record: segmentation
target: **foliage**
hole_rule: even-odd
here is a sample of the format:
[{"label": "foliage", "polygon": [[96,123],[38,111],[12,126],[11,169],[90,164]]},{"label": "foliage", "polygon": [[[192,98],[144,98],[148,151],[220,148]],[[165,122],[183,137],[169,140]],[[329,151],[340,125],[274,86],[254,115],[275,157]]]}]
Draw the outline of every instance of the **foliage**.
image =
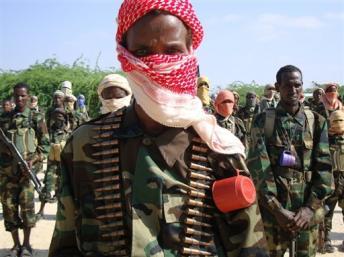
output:
[{"label": "foliage", "polygon": [[241,105],[245,105],[246,94],[249,92],[255,92],[257,96],[262,96],[264,92],[264,89],[265,85],[259,85],[254,81],[253,81],[250,83],[246,83],[239,81],[235,81],[233,82],[227,86],[227,90],[228,89],[232,91],[236,91],[239,94],[240,98],[239,104]]},{"label": "foliage", "polygon": [[24,82],[30,85],[31,95],[37,95],[39,99],[39,104],[41,108],[46,109],[50,107],[52,103],[53,92],[60,88],[61,82],[67,80],[71,81],[73,85],[73,95],[83,94],[86,98],[86,103],[88,107],[90,116],[94,117],[98,115],[100,103],[99,102],[96,90],[98,85],[105,75],[116,72],[114,70],[104,71],[97,69],[92,69],[82,61],[82,58],[78,58],[71,66],[59,63],[54,57],[50,59],[47,59],[41,63],[36,63],[25,70],[17,71],[6,71],[0,70],[0,100],[11,96],[12,92],[12,87],[19,82]]}]

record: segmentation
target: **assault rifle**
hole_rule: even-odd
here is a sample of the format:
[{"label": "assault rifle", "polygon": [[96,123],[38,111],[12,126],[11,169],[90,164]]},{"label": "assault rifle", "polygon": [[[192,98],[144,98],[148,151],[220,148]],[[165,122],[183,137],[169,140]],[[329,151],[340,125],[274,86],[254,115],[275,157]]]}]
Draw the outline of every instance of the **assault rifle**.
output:
[{"label": "assault rifle", "polygon": [[289,257],[296,257],[296,241],[297,237],[295,236],[291,238],[289,249]]},{"label": "assault rifle", "polygon": [[26,173],[28,174],[30,179],[33,184],[35,189],[38,193],[40,196],[42,193],[41,188],[41,184],[35,173],[30,169],[26,161],[25,161],[20,153],[16,147],[12,142],[12,141],[8,139],[4,133],[4,132],[0,127],[0,140],[8,149],[12,157],[15,162],[19,167],[21,171]]}]

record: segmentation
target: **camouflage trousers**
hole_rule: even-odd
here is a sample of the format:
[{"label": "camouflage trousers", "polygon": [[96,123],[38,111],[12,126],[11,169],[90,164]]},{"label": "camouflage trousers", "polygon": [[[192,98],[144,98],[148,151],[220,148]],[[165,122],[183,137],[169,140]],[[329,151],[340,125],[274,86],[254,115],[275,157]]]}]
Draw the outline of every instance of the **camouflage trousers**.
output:
[{"label": "camouflage trousers", "polygon": [[44,179],[44,187],[43,192],[47,194],[47,195],[52,193],[52,191],[55,191],[55,195],[57,194],[59,186],[60,180],[60,173],[61,175],[60,168],[60,163],[61,162],[48,160],[47,169]]},{"label": "camouflage trousers", "polygon": [[328,198],[326,199],[325,204],[329,207],[329,211],[325,217],[325,229],[328,235],[332,228],[332,221],[334,213],[334,209],[338,201],[339,208],[340,206],[342,210],[343,220],[344,222],[344,172],[336,172],[336,171],[332,173],[334,176],[335,190],[332,195]]},{"label": "camouflage trousers", "polygon": [[34,197],[34,188],[29,179],[21,177],[1,175],[0,179],[2,182],[1,191],[0,191],[2,207],[3,207],[3,216],[6,230],[11,232],[16,230],[20,228],[29,228],[35,226],[35,220]]},{"label": "camouflage trousers", "polygon": [[[264,221],[264,226],[266,238],[268,245],[270,257],[283,257],[286,251],[291,245],[291,238],[289,233],[283,230],[278,226],[269,222]],[[304,230],[300,232],[297,236],[296,243],[296,257],[311,257],[316,255],[317,247],[318,226],[313,226],[308,230]]]}]

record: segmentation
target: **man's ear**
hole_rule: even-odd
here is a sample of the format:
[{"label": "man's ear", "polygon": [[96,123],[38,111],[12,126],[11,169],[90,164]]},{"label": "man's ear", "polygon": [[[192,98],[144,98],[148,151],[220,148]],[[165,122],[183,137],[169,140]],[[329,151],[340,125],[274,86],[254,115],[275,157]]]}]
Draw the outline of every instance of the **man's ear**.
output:
[{"label": "man's ear", "polygon": [[281,92],[279,90],[279,85],[276,81],[275,84],[274,84],[277,92]]}]

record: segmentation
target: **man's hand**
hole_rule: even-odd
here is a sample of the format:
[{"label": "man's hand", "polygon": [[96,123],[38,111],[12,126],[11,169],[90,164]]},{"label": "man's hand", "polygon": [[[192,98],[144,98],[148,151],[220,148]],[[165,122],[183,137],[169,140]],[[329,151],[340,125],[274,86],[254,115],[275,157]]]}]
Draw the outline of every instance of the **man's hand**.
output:
[{"label": "man's hand", "polygon": [[288,223],[289,224],[293,221],[295,214],[294,212],[288,210],[281,207],[275,213],[274,211],[274,215],[278,223],[281,228],[287,231],[292,232],[288,227]]},{"label": "man's hand", "polygon": [[309,225],[314,215],[314,211],[308,207],[301,207],[296,214],[294,218],[290,224],[288,224],[288,229],[294,232],[295,232],[308,228]]}]

